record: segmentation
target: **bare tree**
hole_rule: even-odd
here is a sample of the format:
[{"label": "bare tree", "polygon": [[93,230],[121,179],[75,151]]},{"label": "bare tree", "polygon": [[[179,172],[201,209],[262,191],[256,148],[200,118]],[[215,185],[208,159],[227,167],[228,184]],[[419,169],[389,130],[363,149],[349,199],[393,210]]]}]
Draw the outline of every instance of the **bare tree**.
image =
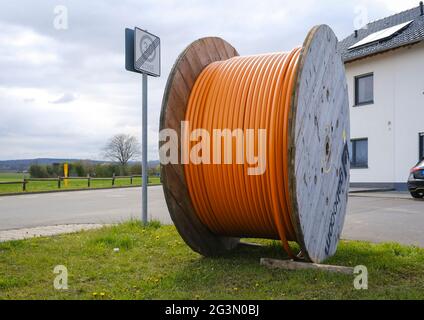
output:
[{"label": "bare tree", "polygon": [[131,135],[125,134],[117,134],[110,139],[103,149],[104,155],[107,158],[112,161],[118,162],[125,167],[129,160],[137,158],[141,155],[141,146],[136,137]]}]

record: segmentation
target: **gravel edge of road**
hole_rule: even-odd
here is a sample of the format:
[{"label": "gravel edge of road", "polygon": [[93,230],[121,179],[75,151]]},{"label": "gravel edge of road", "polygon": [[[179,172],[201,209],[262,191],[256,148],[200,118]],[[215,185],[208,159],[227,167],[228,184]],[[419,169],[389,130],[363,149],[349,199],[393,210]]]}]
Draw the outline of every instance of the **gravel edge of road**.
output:
[{"label": "gravel edge of road", "polygon": [[28,239],[38,237],[52,236],[56,235],[73,233],[81,231],[85,231],[90,230],[99,229],[106,226],[110,226],[110,224],[102,224],[89,223],[85,224],[66,224],[50,226],[46,226],[27,228],[16,229],[6,230],[0,231],[0,242]]}]

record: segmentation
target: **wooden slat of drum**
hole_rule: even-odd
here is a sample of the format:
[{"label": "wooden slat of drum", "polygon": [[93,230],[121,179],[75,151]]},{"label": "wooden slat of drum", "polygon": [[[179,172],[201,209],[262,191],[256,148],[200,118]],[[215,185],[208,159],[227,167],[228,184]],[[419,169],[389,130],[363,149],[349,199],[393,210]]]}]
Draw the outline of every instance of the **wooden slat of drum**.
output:
[{"label": "wooden slat of drum", "polygon": [[[330,140],[332,145],[330,149],[331,155],[337,156],[342,154],[343,150],[343,143],[334,143],[334,141],[342,141],[342,134],[338,135],[338,130],[334,131],[334,124],[341,115],[340,112],[343,112],[343,108],[336,110],[332,110],[328,107],[334,106],[335,97],[333,97],[344,90],[334,89],[336,90],[330,98],[330,92],[334,88],[329,86],[343,84],[343,79],[340,75],[345,70],[337,70],[336,67],[342,64],[336,64],[331,60],[327,62],[324,59],[324,74],[331,74],[333,83],[323,81],[325,88],[322,92],[319,98],[324,101],[324,105],[327,109],[318,118],[318,123],[327,125],[319,127],[320,135],[322,137],[330,136]],[[315,194],[312,204],[313,208],[324,208],[322,213],[324,216],[324,211],[331,211],[331,205],[335,200],[331,201],[331,197],[336,193],[338,180],[336,176],[337,167],[333,167],[333,159],[323,160],[324,164],[322,164],[326,175],[328,183],[324,183],[320,184],[318,189]],[[319,252],[323,244],[326,244],[327,238],[328,223],[327,219],[321,219],[319,225],[314,225],[315,221],[311,219],[310,223],[305,227],[313,232],[316,230],[322,230],[322,232],[314,234],[313,240],[311,242],[311,251],[315,252]],[[334,254],[336,247],[339,237],[339,231],[343,225],[344,221],[344,213],[340,215],[343,220],[333,226],[333,237],[337,238],[333,241],[328,253],[324,253],[324,257]],[[331,48],[336,51],[336,48],[329,45],[325,49],[330,49],[330,53],[325,56],[331,56]],[[334,194],[328,194],[328,190],[334,190]],[[337,74],[339,77],[340,82],[337,82]],[[330,42],[327,34],[327,42]],[[326,39],[321,40],[325,43]],[[325,143],[324,139],[321,143]],[[330,130],[333,126],[333,131]],[[328,91],[328,98],[326,93]],[[341,100],[343,97],[339,97]]]},{"label": "wooden slat of drum", "polygon": [[[305,107],[300,109],[298,116],[299,122],[296,136],[298,137],[295,144],[302,143],[302,146],[309,146],[313,143],[318,143],[319,147],[321,144],[319,130],[319,117],[319,109],[313,104],[321,99],[320,95],[322,91],[319,86],[322,81],[322,77],[326,74],[324,62],[318,59],[313,61],[311,66],[308,70],[305,78],[308,83],[301,98]],[[314,154],[315,150],[311,152],[309,147],[305,147],[303,152],[298,157],[295,175],[303,175],[303,181],[306,187],[301,194],[297,194],[299,203],[306,203],[307,208],[303,209],[310,212],[320,210],[314,206],[315,201],[319,193],[311,182],[311,173],[307,177],[305,172],[309,169],[314,170],[314,178],[317,174],[317,181],[320,177],[319,172],[320,168],[312,167],[310,161],[312,157],[319,156]],[[321,57],[326,57],[328,53],[326,51],[327,47],[324,41],[316,42],[316,47],[309,46],[308,54],[311,55],[321,51]],[[303,223],[304,229],[308,229],[313,220],[311,219]],[[314,242],[316,234],[311,234],[310,242]],[[315,137],[319,141],[312,141]],[[310,129],[312,133],[305,132]],[[303,141],[298,141],[300,136]],[[314,198],[310,199],[312,195]],[[300,162],[303,166],[299,165]],[[308,185],[308,179],[310,183]]]},{"label": "wooden slat of drum", "polygon": [[213,38],[205,38],[203,40],[205,44],[208,49],[208,53],[212,61],[218,61],[222,60],[222,58],[217,48]]},{"label": "wooden slat of drum", "polygon": [[[304,42],[298,70],[297,83],[293,90],[292,97],[292,104],[289,115],[289,185],[292,209],[292,219],[295,223],[295,227],[298,241],[302,248],[305,258],[309,259],[308,253],[306,252],[305,244],[302,237],[304,237],[300,222],[301,218],[301,212],[299,212],[297,189],[296,172],[295,173],[297,155],[298,151],[297,144],[300,142],[295,139],[299,136],[298,132],[303,126],[303,121],[310,121],[311,114],[304,114],[305,110],[300,110],[297,108],[297,104],[305,102],[305,96],[301,96],[297,94],[299,90],[301,78],[300,75],[302,72],[305,56],[309,53],[311,49],[309,45],[315,34],[318,28],[319,27],[314,27],[308,34]],[[303,73],[303,85],[309,88],[310,93],[314,90],[313,86],[315,73],[305,77]],[[301,123],[296,126],[296,119],[300,119]],[[304,143],[304,138],[302,138],[302,143]]]},{"label": "wooden slat of drum", "polygon": [[221,41],[218,41],[217,38],[211,38],[211,40],[214,44],[216,48],[219,55],[219,58],[223,60],[230,58],[235,55],[232,55],[232,56],[228,54],[226,48],[225,44]]},{"label": "wooden slat of drum", "polygon": [[204,38],[201,39],[193,43],[193,48],[195,52],[194,52],[200,60],[201,65],[205,67],[214,61],[211,57],[209,51],[213,49],[213,48],[207,46],[207,45]]},{"label": "wooden slat of drum", "polygon": [[[347,175],[339,182],[341,172],[343,151],[349,138],[349,120],[347,90],[343,63],[337,50],[337,39],[331,29],[327,26],[322,25],[312,29],[305,41],[301,57],[298,74],[297,84],[293,92],[289,146],[290,146],[289,181],[292,203],[294,208],[293,217],[296,223],[296,231],[306,258],[315,262],[320,262],[333,255],[336,249],[344,222],[346,208],[349,176],[349,160],[345,167]],[[326,141],[330,142],[326,150]]]},{"label": "wooden slat of drum", "polygon": [[[238,55],[235,49],[222,39],[214,37],[199,39],[188,46],[178,58],[172,69],[167,82],[162,103],[160,122],[160,130],[170,128],[177,131],[178,139],[179,154],[181,157],[181,122],[184,118],[188,100],[193,86],[198,76],[205,67],[212,62],[229,58]],[[161,166],[161,177],[166,201],[172,219],[179,233],[186,243],[195,251],[207,256],[216,255],[235,247],[240,242],[238,238],[225,237],[213,234],[207,227],[203,225],[196,215],[189,196],[185,179],[183,164],[169,164]]]},{"label": "wooden slat of drum", "polygon": [[[329,174],[333,176],[333,180],[329,182],[330,186],[325,186],[322,184],[318,184],[319,187],[313,200],[312,206],[314,207],[323,208],[328,205],[327,202],[330,203],[330,199],[323,188],[328,188],[331,190],[336,190],[337,186],[337,180],[335,176],[336,168],[332,169],[332,164],[329,160],[329,166],[324,164],[324,170],[327,175]],[[338,138],[333,136],[334,130],[334,124],[336,123],[339,113],[329,111],[331,112],[325,112],[319,115],[317,123],[327,123],[327,126],[323,128],[319,128],[320,132],[320,136],[330,135],[330,140],[333,141]],[[326,231],[315,235],[314,236],[313,246],[312,251],[319,251],[318,245],[325,242]],[[306,228],[312,229],[313,228],[318,228],[318,230],[325,230],[327,221],[325,219],[321,219],[319,226],[313,226],[314,221],[310,221]],[[338,74],[335,69],[336,65],[330,61],[325,66],[325,73],[334,75]],[[331,146],[330,152],[335,155],[341,154],[343,150],[343,144],[339,143]],[[326,96],[325,92],[333,89],[331,88],[327,88],[323,90],[320,98],[328,103],[336,101],[334,96],[331,101],[326,101],[331,99],[331,98]],[[337,95],[345,90],[338,90],[333,94]],[[331,45],[326,47],[331,49]],[[338,97],[339,100],[342,97]],[[333,132],[331,129],[333,126]]]},{"label": "wooden slat of drum", "polygon": [[[328,112],[328,116],[333,116],[328,120],[329,126],[326,131],[329,133],[332,146],[330,150],[335,157],[339,157],[338,162],[340,164],[340,160],[346,143],[348,143],[349,129],[349,120],[348,108],[340,108],[340,113],[332,112]],[[341,188],[341,192],[340,197],[344,198],[340,203],[340,208],[337,214],[338,219],[334,225],[333,230],[333,235],[328,255],[334,254],[343,227],[348,195],[349,167],[349,160],[346,168],[347,172],[347,176]],[[337,106],[337,101],[344,101],[347,107],[348,104],[346,96],[347,92],[344,75],[344,66],[339,63],[331,63],[329,66],[329,73],[334,75],[334,80],[336,85],[333,90],[335,90],[333,97],[334,101],[332,102],[335,107]],[[331,211],[331,204],[335,204],[340,172],[340,165],[332,163],[335,162],[332,157],[328,162],[331,162],[330,170],[326,170],[333,180],[333,185],[330,185],[330,190],[335,190],[332,195],[326,190],[321,190],[322,195],[319,199],[318,206],[327,206]],[[326,241],[325,237],[328,232],[322,232],[316,242],[317,245]],[[321,230],[327,230],[328,227],[323,219],[321,227]],[[340,125],[341,119],[344,120],[340,129],[335,127],[338,120]],[[346,142],[343,138],[343,129],[345,132]],[[316,247],[312,250],[318,252],[320,248]],[[338,86],[345,84],[344,88]],[[343,143],[334,143],[334,141],[338,141]],[[328,88],[329,92],[333,89]]]}]

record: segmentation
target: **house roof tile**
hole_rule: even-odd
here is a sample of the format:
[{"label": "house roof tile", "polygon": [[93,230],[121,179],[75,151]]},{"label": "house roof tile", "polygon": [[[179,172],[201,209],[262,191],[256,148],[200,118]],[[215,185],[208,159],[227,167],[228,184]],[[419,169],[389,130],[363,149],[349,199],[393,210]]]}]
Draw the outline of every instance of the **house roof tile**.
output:
[{"label": "house roof tile", "polygon": [[[355,32],[339,42],[339,47],[343,60],[347,62],[392,49],[424,40],[424,15],[421,15],[420,6],[413,8],[393,15],[367,24],[367,26],[358,30],[358,36],[355,38]],[[355,48],[349,49],[349,47],[373,33],[411,20],[414,20],[408,27],[402,30],[397,34],[390,38]]]}]

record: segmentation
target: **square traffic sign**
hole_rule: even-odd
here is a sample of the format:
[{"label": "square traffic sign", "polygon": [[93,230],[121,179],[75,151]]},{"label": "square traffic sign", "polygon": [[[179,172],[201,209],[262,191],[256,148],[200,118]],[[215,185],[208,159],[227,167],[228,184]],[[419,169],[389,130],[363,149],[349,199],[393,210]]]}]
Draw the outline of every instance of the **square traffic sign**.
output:
[{"label": "square traffic sign", "polygon": [[134,31],[134,69],[139,72],[148,74],[152,76],[160,76],[160,38],[148,32],[136,27]]}]

